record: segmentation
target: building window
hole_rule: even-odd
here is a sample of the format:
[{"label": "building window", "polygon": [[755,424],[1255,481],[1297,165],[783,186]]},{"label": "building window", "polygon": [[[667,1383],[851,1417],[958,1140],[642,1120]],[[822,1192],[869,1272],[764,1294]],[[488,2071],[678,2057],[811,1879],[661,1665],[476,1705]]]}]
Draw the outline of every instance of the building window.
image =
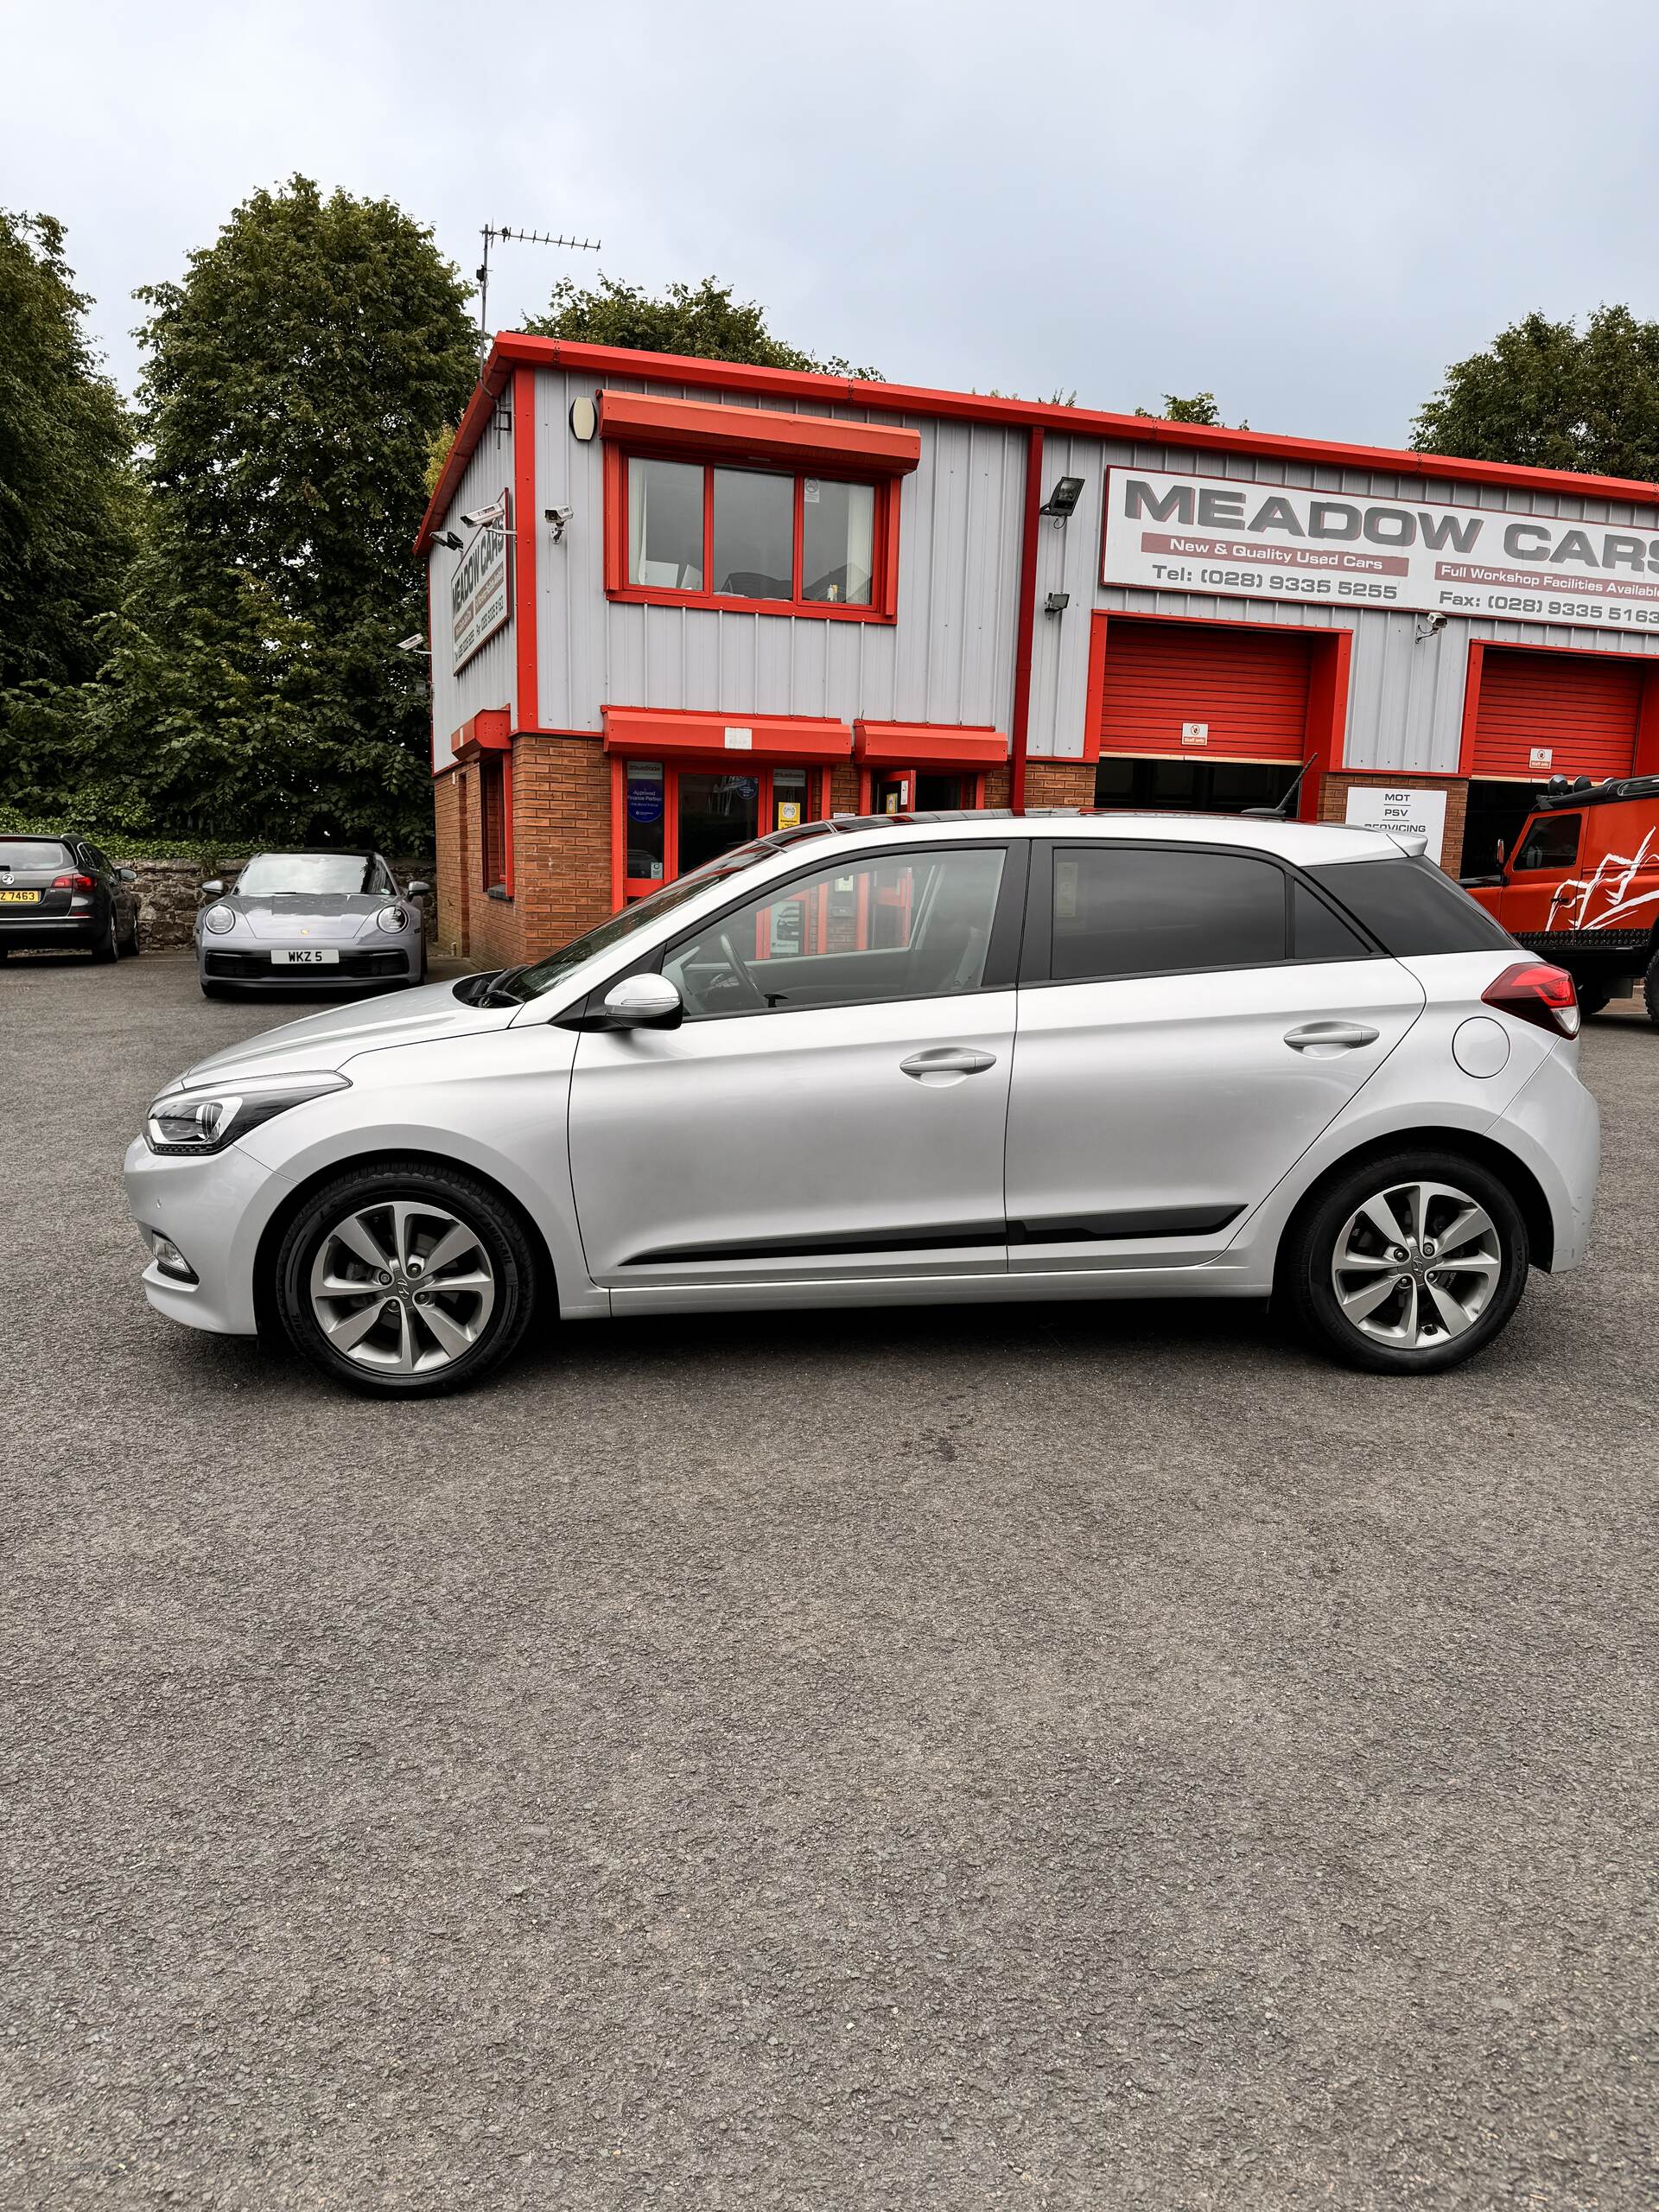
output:
[{"label": "building window", "polygon": [[483,885],[486,891],[505,885],[507,843],[505,766],[500,757],[486,757],[480,761],[480,800]]},{"label": "building window", "polygon": [[804,822],[824,817],[830,810],[830,769],[779,764],[734,773],[728,758],[677,763],[629,758],[613,763],[613,894],[624,905],[761,834],[797,828]]},{"label": "building window", "polygon": [[868,620],[893,619],[893,528],[898,490],[893,483],[857,481],[616,452],[611,459],[621,496],[611,502],[615,527],[626,541],[611,555],[610,588],[620,596]]}]

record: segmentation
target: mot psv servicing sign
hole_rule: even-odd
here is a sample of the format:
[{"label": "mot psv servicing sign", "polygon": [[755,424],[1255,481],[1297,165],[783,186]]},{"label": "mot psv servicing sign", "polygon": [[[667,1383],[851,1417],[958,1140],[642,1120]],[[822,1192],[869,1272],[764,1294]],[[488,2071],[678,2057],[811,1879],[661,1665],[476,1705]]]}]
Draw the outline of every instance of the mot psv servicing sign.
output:
[{"label": "mot psv servicing sign", "polygon": [[452,671],[456,673],[510,619],[511,607],[508,554],[510,520],[509,495],[504,488],[496,505],[499,518],[480,527],[464,551],[451,578]]},{"label": "mot psv servicing sign", "polygon": [[1292,600],[1659,631],[1659,515],[1643,530],[1399,499],[1388,499],[1114,467],[1108,474],[1102,583]]}]

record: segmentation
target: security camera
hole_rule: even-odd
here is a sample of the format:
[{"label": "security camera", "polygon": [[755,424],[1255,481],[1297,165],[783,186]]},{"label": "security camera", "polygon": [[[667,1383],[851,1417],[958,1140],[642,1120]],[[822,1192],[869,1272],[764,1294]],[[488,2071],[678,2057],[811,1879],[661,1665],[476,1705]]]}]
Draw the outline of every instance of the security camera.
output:
[{"label": "security camera", "polygon": [[462,512],[460,518],[464,524],[474,529],[482,528],[488,524],[499,523],[503,518],[500,506],[499,503],[487,507]]},{"label": "security camera", "polygon": [[1446,628],[1448,619],[1445,613],[1435,612],[1419,615],[1417,634],[1420,639],[1435,636]]},{"label": "security camera", "polygon": [[404,653],[426,653],[424,635],[417,632],[410,635],[397,641],[395,649]]},{"label": "security camera", "polygon": [[556,543],[562,539],[564,528],[573,517],[574,509],[569,507],[563,508],[550,507],[544,510],[544,518],[551,526],[553,540]]}]

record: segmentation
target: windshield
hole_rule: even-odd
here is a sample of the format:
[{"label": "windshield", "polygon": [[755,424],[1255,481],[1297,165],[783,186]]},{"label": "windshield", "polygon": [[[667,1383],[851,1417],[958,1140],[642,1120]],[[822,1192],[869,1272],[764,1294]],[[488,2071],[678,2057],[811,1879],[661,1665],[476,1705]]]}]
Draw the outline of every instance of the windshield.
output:
[{"label": "windshield", "polygon": [[624,942],[635,931],[671,911],[704,888],[752,867],[774,849],[758,840],[739,847],[643,898],[567,944],[545,959],[518,972],[509,971],[494,988],[501,995],[525,1001],[538,997],[588,959]]},{"label": "windshield", "polygon": [[372,858],[359,854],[294,853],[258,855],[246,864],[235,886],[235,896],[264,897],[284,894],[352,895],[369,891],[373,868]]},{"label": "windshield", "polygon": [[0,868],[24,870],[59,869],[72,865],[67,848],[56,841],[6,838],[0,840]]}]

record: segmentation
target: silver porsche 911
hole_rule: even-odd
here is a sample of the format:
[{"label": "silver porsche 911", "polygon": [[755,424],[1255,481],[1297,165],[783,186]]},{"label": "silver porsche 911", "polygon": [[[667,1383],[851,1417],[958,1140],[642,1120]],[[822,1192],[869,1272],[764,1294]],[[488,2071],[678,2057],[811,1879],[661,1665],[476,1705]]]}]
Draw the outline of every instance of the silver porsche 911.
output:
[{"label": "silver porsche 911", "polygon": [[264,852],[248,861],[229,893],[221,880],[203,886],[210,900],[195,919],[194,939],[200,988],[209,997],[308,983],[365,991],[421,983],[426,975],[423,899],[430,886],[414,880],[400,893],[389,863],[378,853],[330,851]]}]

